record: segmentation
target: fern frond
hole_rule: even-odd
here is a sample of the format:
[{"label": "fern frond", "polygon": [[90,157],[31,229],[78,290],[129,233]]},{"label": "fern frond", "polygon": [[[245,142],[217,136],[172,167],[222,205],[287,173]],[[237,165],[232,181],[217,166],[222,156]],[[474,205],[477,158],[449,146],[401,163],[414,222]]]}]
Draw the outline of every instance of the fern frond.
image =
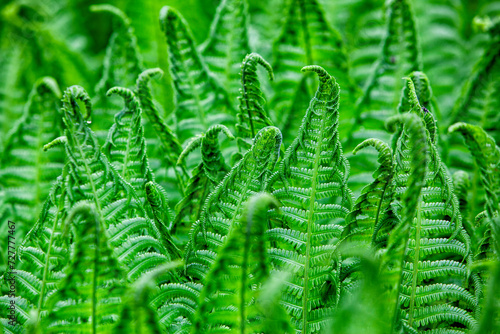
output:
[{"label": "fern frond", "polygon": [[343,220],[351,208],[352,202],[351,194],[346,184],[349,172],[349,165],[343,155],[338,132],[339,84],[326,70],[318,66],[307,66],[301,70],[316,72],[319,79],[319,86],[306,112],[296,138],[288,148],[276,174],[271,183],[274,189],[273,194],[282,204],[280,211],[271,213],[272,225],[268,235],[271,242],[270,257],[273,264],[282,271],[292,267],[296,272],[288,281],[283,296],[283,304],[291,316],[297,330],[303,333],[315,333],[322,329],[339,297],[339,285],[332,282],[338,281],[339,271],[335,260],[334,251],[342,230]]},{"label": "fern frond", "polygon": [[[278,128],[272,127],[265,127],[255,137],[253,146],[236,165],[227,174],[205,201],[199,220],[191,226],[190,239],[186,251],[186,274],[196,281],[203,281],[208,272],[215,262],[217,257],[217,252],[241,218],[245,204],[252,194],[265,190],[271,173],[278,159],[281,145],[281,134]],[[154,306],[159,308],[161,321],[173,332],[186,330],[193,321],[195,312],[203,285],[198,283],[173,284],[162,285],[159,293],[152,302]]]},{"label": "fern frond", "polygon": [[[400,298],[402,311],[402,325],[419,330],[440,326],[449,326],[455,323],[470,329],[475,326],[475,321],[471,313],[477,308],[477,300],[469,293],[470,304],[464,305],[456,299],[450,304],[450,298],[446,291],[454,291],[453,296],[459,297],[463,287],[467,285],[468,275],[463,262],[471,261],[470,250],[470,238],[462,227],[458,200],[454,192],[450,177],[440,158],[432,136],[433,123],[426,118],[428,111],[423,111],[411,78],[406,78],[407,89],[402,89],[408,100],[403,106],[410,114],[401,114],[408,118],[412,114],[413,123],[421,123],[420,127],[425,129],[419,141],[411,140],[410,129],[403,128],[400,132],[394,151],[394,158],[396,162],[394,182],[396,203],[395,210],[396,214],[402,216],[400,226],[396,227],[398,236],[402,229],[409,239],[405,252],[401,283],[401,295],[406,297]],[[418,176],[411,172],[412,164],[418,154],[409,151],[416,145],[423,148],[418,150],[424,152],[427,145],[430,159],[425,169],[420,169]],[[408,191],[409,187],[420,187],[422,192]],[[430,297],[425,293],[429,288],[436,292]],[[424,297],[429,298],[424,302],[418,301]],[[435,285],[441,283],[447,284],[445,286]]]},{"label": "fern frond", "polygon": [[177,160],[182,151],[182,147],[173,131],[168,126],[162,118],[153,101],[152,93],[148,86],[149,81],[154,77],[163,75],[163,71],[158,68],[154,68],[146,70],[140,74],[137,80],[135,94],[139,100],[143,111],[147,116],[153,127],[163,147],[167,154],[167,159],[172,166],[175,166]]},{"label": "fern frond", "polygon": [[500,81],[498,77],[500,70],[500,19],[489,28],[490,39],[489,44],[485,49],[484,54],[475,66],[471,75],[464,86],[460,98],[458,99],[452,112],[450,123],[451,124],[461,121],[481,126],[487,133],[493,137],[497,144],[500,144],[500,117],[497,111],[500,106]]},{"label": "fern frond", "polygon": [[[382,277],[381,281],[385,282],[387,297],[390,301],[387,305],[398,305],[402,286],[402,278],[406,249],[407,249],[414,217],[418,210],[418,204],[424,184],[426,169],[428,162],[428,147],[424,127],[420,120],[416,115],[410,114],[401,114],[392,117],[388,120],[387,125],[390,131],[394,132],[396,130],[395,125],[399,122],[403,122],[407,135],[407,146],[411,151],[410,158],[408,184],[403,195],[402,199],[405,203],[404,210],[401,214],[401,220],[391,232],[387,244],[387,249],[383,255],[381,265]],[[392,324],[398,326],[397,309],[395,310],[387,310],[391,319]]]},{"label": "fern frond", "polygon": [[61,173],[64,162],[64,154],[62,149],[58,147],[46,153],[42,149],[44,145],[62,135],[62,126],[58,110],[61,93],[55,80],[49,77],[43,77],[36,82],[30,94],[22,116],[12,127],[5,140],[3,152],[0,156],[0,187],[3,193],[0,206],[5,206],[7,211],[3,221],[2,226],[6,224],[9,219],[20,223],[16,237],[21,238],[31,227],[49,192],[52,184]]},{"label": "fern frond", "polygon": [[[198,223],[193,226],[190,233],[190,242],[187,255],[187,274],[194,277],[201,279],[197,274],[190,272],[190,267],[196,267],[202,263],[197,263],[197,256],[203,257],[204,250],[216,251],[219,245],[232,228],[233,223],[241,216],[245,201],[254,193],[266,189],[271,174],[278,159],[281,142],[281,132],[275,127],[267,127],[260,130],[255,137],[252,147],[244,156],[229,172],[208,197],[203,206],[202,212]],[[209,242],[209,236],[215,240],[215,244]]]},{"label": "fern frond", "polygon": [[[363,94],[356,102],[352,127],[348,135],[347,142],[350,146],[355,142],[366,139],[367,136],[387,141],[387,135],[382,132],[384,121],[392,115],[398,100],[397,90],[400,85],[400,79],[405,73],[421,70],[421,54],[417,36],[415,20],[413,10],[409,0],[392,0],[387,3],[385,36],[382,42],[380,57],[375,64],[371,75],[365,85]],[[395,52],[399,46],[404,50],[398,54]]]},{"label": "fern frond", "polygon": [[360,150],[366,147],[373,146],[378,152],[378,160],[380,164],[379,168],[373,173],[374,181],[363,189],[361,194],[357,199],[353,209],[346,218],[346,226],[343,232],[344,236],[348,236],[352,239],[368,242],[377,240],[377,235],[383,226],[387,225],[390,217],[389,211],[393,196],[392,179],[394,175],[394,168],[392,158],[392,151],[387,144],[377,139],[367,139],[358,145],[353,151],[354,156]]},{"label": "fern frond", "polygon": [[235,138],[226,126],[220,125],[213,125],[206,132],[193,138],[188,144],[179,157],[178,164],[181,164],[187,155],[195,149],[201,146],[201,150],[202,162],[194,169],[186,191],[185,197],[177,204],[176,208],[177,214],[173,226],[175,229],[183,219],[189,228],[191,222],[197,221],[200,217],[203,204],[208,196],[219,183],[230,168],[225,162],[220,150],[219,139],[219,133],[224,133],[230,140]]},{"label": "fern frond", "polygon": [[216,332],[218,326],[226,326],[233,331],[239,331],[243,333],[252,332],[262,332],[257,329],[262,325],[262,318],[267,316],[264,314],[260,314],[255,303],[260,287],[269,276],[270,266],[264,240],[264,235],[268,227],[267,211],[271,208],[275,208],[279,205],[274,198],[264,192],[252,196],[249,200],[239,222],[229,233],[223,245],[218,252],[217,258],[206,277],[205,284],[201,292],[199,303],[193,326],[193,333]]},{"label": "fern frond", "polygon": [[[133,281],[142,274],[162,263],[170,261],[170,254],[161,243],[162,235],[155,225],[144,206],[146,199],[144,193],[144,187],[150,173],[145,158],[145,146],[136,146],[123,150],[125,158],[136,153],[138,157],[136,165],[143,181],[134,187],[126,181],[101,152],[95,136],[79,111],[77,100],[86,101],[88,112],[90,112],[90,99],[82,87],[74,86],[66,90],[63,100],[64,121],[67,127],[65,132],[68,139],[66,149],[69,162],[68,192],[69,202],[76,203],[86,199],[92,201],[100,218],[106,225],[111,245],[117,248],[116,253],[119,261],[127,266],[129,278]],[[141,143],[144,139],[140,134],[140,121],[139,102],[133,96],[130,90],[121,89],[127,100],[128,108],[118,114],[117,119],[117,126],[111,129],[108,143],[113,142],[115,133],[120,134],[118,130],[124,130],[128,135],[125,142],[120,139],[115,144],[126,145],[127,141],[135,139]],[[121,117],[130,117],[131,127],[135,126],[138,132],[131,131],[126,127],[126,123],[118,124],[127,120]],[[127,165],[127,159],[120,161],[110,154],[110,156],[123,165]],[[142,191],[140,197],[135,189]],[[120,152],[114,152],[121,158]]]},{"label": "fern frond", "polygon": [[495,140],[480,127],[475,125],[464,123],[456,123],[449,128],[449,132],[459,132],[464,136],[466,144],[475,159],[476,163],[479,167],[481,172],[481,180],[485,189],[487,198],[486,207],[488,215],[492,217],[499,214],[500,206],[500,148],[496,145]]},{"label": "fern frond", "polygon": [[95,88],[95,92],[103,97],[108,90],[115,86],[120,86],[133,89],[136,79],[143,70],[142,58],[138,49],[136,37],[132,26],[128,17],[119,9],[111,5],[105,4],[98,5],[92,5],[89,9],[93,12],[105,12],[111,14],[113,18],[113,33],[110,38],[106,52],[103,67],[103,73],[101,78]]},{"label": "fern frond", "polygon": [[149,300],[154,288],[153,282],[161,275],[165,272],[176,268],[181,263],[177,262],[172,262],[158,268],[154,271],[143,276],[131,287],[123,301],[123,307],[120,315],[120,319],[112,332],[117,334],[131,331],[136,334],[158,334],[163,333],[161,329],[157,318],[157,314],[149,304]]},{"label": "fern frond", "polygon": [[280,35],[274,43],[273,52],[275,59],[273,67],[276,79],[274,87],[277,93],[271,102],[271,107],[277,119],[276,124],[285,131],[283,136],[287,138],[289,133],[294,134],[300,124],[296,124],[295,120],[301,120],[297,116],[301,114],[303,109],[307,107],[307,97],[314,92],[314,85],[312,81],[296,70],[310,64],[319,64],[332,74],[346,91],[345,104],[348,105],[356,98],[357,90],[349,76],[349,68],[347,55],[340,35],[327,21],[325,13],[317,0],[289,0],[287,4],[285,21]]},{"label": "fern frond", "polygon": [[255,53],[251,53],[245,57],[241,66],[241,80],[242,88],[240,89],[239,108],[237,116],[236,131],[238,139],[239,150],[243,152],[251,146],[250,142],[255,136],[258,131],[264,127],[274,125],[264,108],[265,100],[262,92],[257,74],[257,65],[263,66],[269,74],[269,79],[273,81],[274,77],[271,65],[264,60],[261,56]]},{"label": "fern frond", "polygon": [[140,197],[144,197],[144,187],[146,183],[155,180],[149,165],[143,127],[141,123],[141,117],[142,111],[140,107],[139,102],[132,91],[126,88],[118,87],[113,87],[107,93],[107,97],[116,94],[123,98],[125,103],[125,108],[115,115],[115,121],[108,133],[107,141],[102,148],[109,160],[124,179],[131,184],[136,192]]},{"label": "fern frond", "polygon": [[73,223],[74,227],[74,250],[70,264],[66,271],[66,276],[57,292],[48,299],[47,304],[50,311],[42,322],[46,333],[70,333],[106,331],[116,322],[121,308],[121,299],[125,292],[124,274],[109,244],[106,235],[102,232],[104,225],[94,208],[89,203],[79,203],[70,210],[65,224]]},{"label": "fern frond", "polygon": [[[481,317],[481,320],[474,333],[496,333],[500,328],[500,301],[498,295],[495,291],[496,287],[500,284],[500,265],[497,261],[492,264],[490,272],[489,282],[483,309],[483,313]],[[499,217],[495,217],[492,222],[492,228],[493,240],[495,240],[494,248],[497,250],[498,255],[500,251],[500,221]]]},{"label": "fern frond", "polygon": [[211,72],[216,76],[218,80],[229,94],[230,104],[234,101],[238,95],[239,67],[240,62],[250,51],[248,32],[249,22],[248,5],[246,0],[222,0],[217,9],[207,40],[200,47],[200,51],[204,58]]},{"label": "fern frond", "polygon": [[211,125],[224,123],[233,120],[228,112],[232,109],[225,90],[221,87],[210,73],[197,50],[190,30],[185,20],[177,11],[172,8],[166,6],[161,9],[160,16],[160,23],[167,40],[170,63],[170,69],[173,80],[176,97],[176,129],[178,137],[182,141],[206,130]]}]

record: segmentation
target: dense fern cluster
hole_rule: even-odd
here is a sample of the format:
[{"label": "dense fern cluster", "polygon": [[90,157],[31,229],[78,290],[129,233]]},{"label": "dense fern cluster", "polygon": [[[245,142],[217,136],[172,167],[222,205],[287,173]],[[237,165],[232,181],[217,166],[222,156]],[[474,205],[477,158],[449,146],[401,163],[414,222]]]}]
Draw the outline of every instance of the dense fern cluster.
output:
[{"label": "dense fern cluster", "polygon": [[[127,1],[89,6],[90,1],[13,1],[0,5],[0,69],[5,75],[0,87],[0,205],[1,259],[0,330],[5,333],[422,333],[500,333],[500,3],[495,1],[369,1],[273,0],[169,1],[176,6],[158,7],[155,1]],[[216,11],[206,11],[207,3],[218,3]],[[202,19],[214,15],[211,26]],[[86,18],[97,21],[100,32]]]}]

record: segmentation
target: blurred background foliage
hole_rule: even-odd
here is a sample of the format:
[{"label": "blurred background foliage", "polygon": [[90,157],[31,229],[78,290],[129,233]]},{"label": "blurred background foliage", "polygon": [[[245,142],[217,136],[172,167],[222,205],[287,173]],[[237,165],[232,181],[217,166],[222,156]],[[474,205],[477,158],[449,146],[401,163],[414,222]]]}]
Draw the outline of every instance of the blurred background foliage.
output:
[{"label": "blurred background foliage", "polygon": [[[77,84],[91,92],[102,75],[102,68],[106,47],[113,30],[112,17],[106,13],[93,13],[89,7],[102,2],[82,0],[5,0],[0,3],[0,71],[2,78],[0,85],[0,106],[2,125],[0,138],[4,138],[13,121],[18,118],[28,95],[36,80],[43,76],[53,76],[62,88]],[[474,18],[486,16],[495,17],[500,11],[500,3],[496,1],[422,0],[414,3],[422,49],[424,68],[433,86],[434,94],[439,100],[442,118],[450,111],[464,81],[481,54],[488,37],[474,28]],[[138,1],[116,0],[106,2],[124,11],[129,18],[134,29],[145,68],[160,67],[168,74],[168,62],[165,38],[158,23],[158,15],[161,7],[167,5],[175,8],[187,19],[197,43],[201,44],[207,37],[219,0],[168,0],[162,1],[146,0]],[[379,53],[381,40],[384,34],[384,1],[342,0],[320,0],[329,23],[341,33],[350,59],[352,75],[360,87],[364,84]],[[250,43],[252,50],[259,53],[272,63],[272,45],[279,35],[284,18],[285,0],[250,0],[249,4],[250,22]],[[163,84],[156,85],[157,98],[168,115],[173,109],[173,94],[169,74],[162,77]]]}]

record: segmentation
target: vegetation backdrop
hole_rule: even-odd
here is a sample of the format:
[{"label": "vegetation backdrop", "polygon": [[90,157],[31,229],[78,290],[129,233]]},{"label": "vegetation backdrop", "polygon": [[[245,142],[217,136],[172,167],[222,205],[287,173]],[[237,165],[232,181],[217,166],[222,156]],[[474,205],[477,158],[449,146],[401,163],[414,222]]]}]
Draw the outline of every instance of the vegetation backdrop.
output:
[{"label": "vegetation backdrop", "polygon": [[105,4],[87,0],[5,0],[0,3],[0,238],[1,260],[0,331],[11,333],[500,333],[500,2],[491,0],[187,0],[141,1],[115,0]]}]

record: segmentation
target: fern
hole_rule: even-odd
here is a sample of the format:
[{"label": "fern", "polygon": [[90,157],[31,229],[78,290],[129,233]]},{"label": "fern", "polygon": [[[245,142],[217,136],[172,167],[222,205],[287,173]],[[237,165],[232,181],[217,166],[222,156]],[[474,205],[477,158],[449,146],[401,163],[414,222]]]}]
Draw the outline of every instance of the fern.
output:
[{"label": "fern", "polygon": [[265,101],[262,93],[257,75],[257,64],[263,66],[268,72],[271,81],[274,77],[271,66],[258,54],[253,53],[246,56],[241,66],[241,81],[242,85],[241,92],[239,110],[237,115],[238,121],[236,125],[237,134],[239,138],[238,142],[240,150],[245,150],[252,145],[247,142],[255,137],[256,133],[264,127],[273,125],[264,107]]},{"label": "fern", "polygon": [[[280,36],[274,43],[273,50],[275,61],[273,66],[276,78],[275,90],[279,92],[272,101],[271,106],[277,119],[276,123],[280,128],[294,133],[300,124],[296,124],[302,109],[307,107],[307,100],[300,98],[304,95],[309,96],[313,90],[312,85],[303,74],[297,73],[297,69],[310,64],[320,64],[336,77],[341,85],[347,90],[346,105],[355,98],[356,88],[348,75],[349,69],[347,56],[340,34],[329,25],[320,4],[315,0],[291,0],[287,2],[286,17]],[[289,133],[285,131],[285,139]]]},{"label": "fern", "polygon": [[166,36],[168,47],[170,63],[170,69],[173,80],[176,96],[176,111],[175,109],[177,134],[180,140],[184,140],[207,129],[211,125],[231,121],[231,115],[224,113],[232,109],[225,90],[220,86],[210,73],[197,50],[191,33],[184,19],[175,9],[168,7],[163,7],[160,13],[160,19],[161,27]]},{"label": "fern", "polygon": [[[66,224],[74,223],[74,253],[70,264],[66,271],[66,276],[57,292],[49,297],[47,303],[50,310],[43,322],[45,333],[70,333],[89,332],[93,333],[109,331],[119,313],[121,298],[125,293],[124,275],[105,235],[101,232],[104,227],[97,213],[89,204],[79,203],[69,212]],[[83,222],[78,222],[77,217],[82,216]],[[79,312],[74,312],[76,307]]]},{"label": "fern", "polygon": [[[462,262],[470,260],[469,246],[470,242],[468,236],[461,226],[461,218],[458,208],[458,201],[453,191],[452,183],[440,158],[429,130],[435,128],[426,122],[426,111],[422,111],[412,80],[406,79],[408,89],[402,91],[408,93],[409,112],[418,115],[425,126],[431,163],[428,164],[425,176],[421,178],[423,184],[422,195],[411,200],[418,200],[411,227],[409,239],[404,261],[401,285],[401,301],[403,326],[421,330],[439,327],[439,323],[458,324],[470,329],[474,327],[476,321],[469,312],[474,311],[477,306],[477,301],[473,295],[462,287],[467,283],[467,269]],[[398,139],[394,158],[396,162],[394,185],[396,190],[395,197],[402,209],[395,209],[405,219],[407,210],[411,207],[401,195],[405,191],[411,182],[408,178],[411,155],[408,150],[411,149],[407,132],[403,129]],[[448,254],[443,260],[443,254]]]},{"label": "fern", "polygon": [[113,333],[121,333],[132,330],[137,334],[158,334],[162,333],[160,326],[157,319],[156,312],[149,306],[149,297],[154,288],[153,281],[157,279],[162,273],[176,268],[181,263],[177,262],[172,262],[159,267],[154,271],[143,276],[130,288],[123,300],[123,306],[119,321],[113,329]]},{"label": "fern", "polygon": [[189,229],[191,222],[197,221],[200,217],[205,200],[231,168],[225,162],[219,147],[218,135],[222,132],[230,139],[234,139],[232,133],[224,125],[216,125],[209,128],[206,133],[193,138],[186,147],[179,157],[178,164],[181,164],[187,155],[199,146],[201,147],[202,162],[193,170],[192,175],[187,188],[185,197],[177,204],[176,209],[177,214],[173,226],[175,230],[182,220]]},{"label": "fern", "polygon": [[339,297],[339,280],[340,268],[333,254],[342,231],[342,220],[351,209],[351,194],[346,185],[349,170],[349,166],[343,155],[338,135],[339,84],[320,66],[308,66],[301,70],[316,72],[319,78],[319,87],[304,117],[297,136],[286,152],[277,172],[273,177],[273,194],[282,204],[280,211],[271,214],[273,224],[268,233],[272,246],[269,251],[272,263],[283,270],[289,268],[297,272],[287,281],[282,303],[291,316],[297,330],[303,333],[319,332],[328,320]]},{"label": "fern", "polygon": [[[173,332],[189,326],[192,322],[197,304],[203,285],[197,282],[204,282],[205,278],[216,259],[217,252],[241,217],[245,203],[252,194],[266,189],[269,178],[279,156],[281,141],[281,133],[276,127],[265,127],[258,132],[251,148],[243,157],[229,172],[205,201],[199,220],[191,227],[190,238],[186,251],[186,273],[195,282],[183,284],[171,284],[163,285],[160,291],[151,303],[158,308],[161,321],[171,327]],[[180,316],[186,319],[179,322],[173,320]]]},{"label": "fern", "polygon": [[111,14],[113,18],[113,33],[110,38],[104,61],[102,76],[95,89],[96,92],[102,96],[111,88],[115,86],[121,86],[129,88],[133,87],[136,79],[143,69],[142,58],[139,53],[137,45],[137,41],[129,18],[119,9],[110,5],[94,5],[90,7],[91,11],[96,12],[105,12]]},{"label": "fern", "polygon": [[460,121],[464,121],[481,126],[494,138],[497,144],[500,143],[500,134],[497,132],[500,125],[500,119],[495,111],[497,110],[500,103],[498,99],[498,94],[500,87],[496,74],[500,71],[499,53],[500,53],[500,22],[491,23],[489,28],[490,38],[489,44],[480,60],[476,65],[471,76],[464,87],[462,95],[457,102],[453,110],[450,124]]},{"label": "fern", "polygon": [[238,95],[237,83],[239,76],[239,63],[250,51],[248,32],[248,5],[246,0],[225,0],[221,1],[211,27],[209,36],[205,42],[200,46],[200,50],[210,70],[217,78],[229,95],[229,100],[232,104]]},{"label": "fern", "polygon": [[346,218],[346,227],[343,233],[351,238],[355,238],[365,242],[376,242],[379,231],[388,224],[388,220],[391,216],[390,209],[390,205],[392,201],[394,192],[392,182],[394,175],[394,169],[392,157],[392,150],[387,144],[377,139],[367,139],[360,144],[353,150],[353,154],[366,147],[373,146],[379,153],[378,161],[380,162],[380,166],[374,173],[374,181],[363,189],[352,210]]},{"label": "fern", "polygon": [[262,327],[262,318],[267,316],[259,311],[259,305],[255,303],[259,293],[259,288],[269,275],[270,265],[266,250],[266,244],[262,241],[268,227],[267,210],[277,206],[277,201],[265,193],[255,195],[250,198],[239,223],[231,230],[219,252],[216,260],[206,278],[206,283],[200,294],[200,300],[194,322],[194,333],[215,332],[222,327],[227,327],[234,331],[239,331],[243,333],[258,332],[267,332]]},{"label": "fern", "polygon": [[58,117],[58,100],[61,94],[58,85],[52,78],[45,77],[38,80],[29,96],[23,115],[13,126],[6,138],[3,151],[0,157],[0,163],[2,167],[0,171],[0,184],[3,194],[3,200],[0,206],[5,206],[7,211],[1,230],[4,231],[8,219],[20,222],[18,238],[31,227],[49,192],[51,185],[61,172],[64,161],[62,150],[58,148],[48,153],[42,152],[42,147],[50,141],[61,135],[60,117]]},{"label": "fern", "polygon": [[[473,155],[481,173],[481,181],[484,187],[486,193],[485,214],[482,218],[487,218],[488,223],[483,232],[487,240],[491,232],[491,227],[487,225],[492,224],[495,217],[500,216],[500,179],[499,175],[500,167],[500,148],[495,143],[494,139],[490,136],[481,128],[474,125],[463,123],[456,123],[449,128],[449,132],[459,132],[464,136],[466,144]],[[483,240],[487,249],[491,242]],[[490,245],[495,245],[497,241],[493,240]],[[495,250],[496,256],[499,256],[498,250]],[[493,252],[494,248],[489,251]]]}]

